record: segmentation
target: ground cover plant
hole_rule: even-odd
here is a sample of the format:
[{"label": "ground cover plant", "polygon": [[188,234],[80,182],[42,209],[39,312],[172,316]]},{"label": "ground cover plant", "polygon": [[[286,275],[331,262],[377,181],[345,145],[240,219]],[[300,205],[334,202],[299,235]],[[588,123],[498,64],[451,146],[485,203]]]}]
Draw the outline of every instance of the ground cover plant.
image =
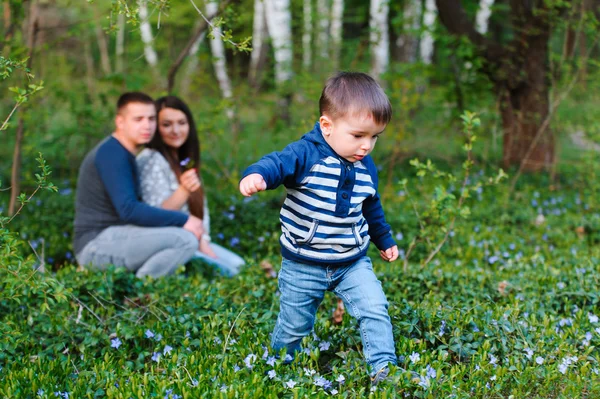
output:
[{"label": "ground cover plant", "polygon": [[[487,184],[499,171],[476,161],[467,177],[464,165],[439,169],[423,160],[399,164],[404,173],[384,193],[386,213],[406,262],[382,263],[373,251],[374,266],[388,296],[399,363],[390,380],[372,388],[366,374],[356,322],[346,314],[338,326],[330,318],[335,305],[333,294],[325,297],[312,335],[304,341],[304,352],[291,364],[286,366],[268,346],[278,307],[277,282],[263,271],[265,262],[279,269],[277,208],[282,193],[244,200],[232,190],[224,190],[211,200],[215,208],[213,222],[220,232],[214,239],[247,255],[248,266],[238,278],[224,279],[202,264],[192,264],[173,276],[158,280],[139,280],[122,268],[99,273],[70,265],[71,255],[65,250],[63,267],[43,274],[32,270],[41,261],[24,246],[35,237],[3,231],[0,312],[0,396],[9,398],[148,397],[166,398],[229,397],[385,397],[594,398],[600,393],[600,367],[597,346],[600,341],[599,278],[600,209],[597,202],[598,185],[592,178],[598,171],[595,163],[587,164],[585,180],[573,168],[552,183],[544,176],[523,176],[508,203],[508,181]],[[33,219],[53,216],[47,207],[36,206],[34,199],[23,210]],[[71,191],[42,197],[59,213]],[[465,175],[470,194],[462,204],[469,212],[456,208]],[[69,234],[57,234],[56,245],[69,246]],[[477,129],[475,115],[466,115],[466,129]],[[441,236],[447,238],[442,250],[429,259]],[[31,246],[41,250],[42,241]]]}]

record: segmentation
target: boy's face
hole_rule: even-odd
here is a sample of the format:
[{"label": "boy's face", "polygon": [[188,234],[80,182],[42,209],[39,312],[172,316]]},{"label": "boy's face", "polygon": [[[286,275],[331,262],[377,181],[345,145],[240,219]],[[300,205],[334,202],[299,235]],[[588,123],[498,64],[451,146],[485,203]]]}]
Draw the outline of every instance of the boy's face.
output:
[{"label": "boy's face", "polygon": [[326,141],[338,155],[350,162],[356,162],[361,160],[372,152],[379,136],[385,128],[387,124],[378,124],[374,122],[372,115],[368,113],[354,114],[349,113],[345,116],[333,119],[326,115],[322,115],[319,120],[322,133]]}]

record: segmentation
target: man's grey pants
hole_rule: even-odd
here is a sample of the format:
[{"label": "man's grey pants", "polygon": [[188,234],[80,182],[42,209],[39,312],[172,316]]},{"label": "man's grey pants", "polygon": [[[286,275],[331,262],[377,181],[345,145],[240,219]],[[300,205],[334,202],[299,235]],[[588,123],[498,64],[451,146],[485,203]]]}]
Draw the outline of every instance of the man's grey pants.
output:
[{"label": "man's grey pants", "polygon": [[136,272],[136,276],[140,278],[149,275],[155,278],[173,273],[178,265],[182,265],[191,259],[198,247],[198,240],[192,233],[179,227],[143,227],[130,225],[114,226],[105,229],[98,236],[88,243],[80,253],[76,255],[79,264],[84,266],[89,265],[102,270],[111,264],[118,266],[123,266],[132,271]]}]

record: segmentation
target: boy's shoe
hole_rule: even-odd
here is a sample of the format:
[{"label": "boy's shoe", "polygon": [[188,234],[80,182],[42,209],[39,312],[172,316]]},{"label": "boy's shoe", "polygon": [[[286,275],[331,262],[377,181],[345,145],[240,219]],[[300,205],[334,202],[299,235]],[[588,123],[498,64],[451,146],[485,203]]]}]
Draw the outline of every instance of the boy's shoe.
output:
[{"label": "boy's shoe", "polygon": [[389,367],[386,366],[378,371],[372,378],[371,376],[371,386],[375,386],[382,381],[386,380],[389,374]]},{"label": "boy's shoe", "polygon": [[[390,368],[386,366],[377,372],[371,379],[371,385],[374,386],[378,385],[381,381],[387,381],[392,383],[396,385],[399,381],[400,375],[405,373],[408,371],[400,367],[396,366],[395,367],[396,372],[392,375],[390,375]],[[419,374],[413,371],[410,371],[410,380],[413,382],[418,382],[421,378]]]}]

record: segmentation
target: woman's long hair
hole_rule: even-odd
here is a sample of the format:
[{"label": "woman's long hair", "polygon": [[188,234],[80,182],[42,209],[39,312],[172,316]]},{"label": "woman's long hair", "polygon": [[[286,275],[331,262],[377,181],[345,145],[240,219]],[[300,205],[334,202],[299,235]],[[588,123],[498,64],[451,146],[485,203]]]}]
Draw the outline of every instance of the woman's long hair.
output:
[{"label": "woman's long hair", "polygon": [[[157,112],[157,120],[160,111],[166,108],[171,108],[183,112],[186,116],[189,127],[189,132],[186,140],[177,152],[177,159],[174,159],[173,154],[169,147],[165,144],[160,133],[160,124],[157,122],[157,130],[149,144],[148,147],[161,153],[169,163],[178,180],[182,173],[186,171],[186,166],[181,164],[183,160],[188,160],[187,166],[192,162],[192,167],[196,169],[199,177],[201,177],[200,168],[200,143],[198,137],[195,123],[189,107],[180,99],[174,96],[167,96],[159,98],[155,103]],[[188,200],[189,209],[191,214],[201,219],[204,217],[204,194],[203,183],[198,190],[191,193]]]}]

